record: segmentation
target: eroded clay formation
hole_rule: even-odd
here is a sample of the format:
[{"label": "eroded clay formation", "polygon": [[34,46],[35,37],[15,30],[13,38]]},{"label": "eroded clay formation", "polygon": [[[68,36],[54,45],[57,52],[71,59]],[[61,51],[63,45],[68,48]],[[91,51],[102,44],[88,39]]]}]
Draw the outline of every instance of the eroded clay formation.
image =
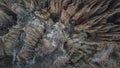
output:
[{"label": "eroded clay formation", "polygon": [[0,67],[5,68],[119,68],[120,66],[120,33],[120,0],[1,0],[0,3]]}]

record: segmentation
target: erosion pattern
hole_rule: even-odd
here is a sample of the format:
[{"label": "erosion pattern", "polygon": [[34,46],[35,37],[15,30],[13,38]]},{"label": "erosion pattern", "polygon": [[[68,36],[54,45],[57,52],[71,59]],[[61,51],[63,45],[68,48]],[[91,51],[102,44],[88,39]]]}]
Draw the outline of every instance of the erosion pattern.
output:
[{"label": "erosion pattern", "polygon": [[0,68],[120,68],[120,0],[0,0]]}]

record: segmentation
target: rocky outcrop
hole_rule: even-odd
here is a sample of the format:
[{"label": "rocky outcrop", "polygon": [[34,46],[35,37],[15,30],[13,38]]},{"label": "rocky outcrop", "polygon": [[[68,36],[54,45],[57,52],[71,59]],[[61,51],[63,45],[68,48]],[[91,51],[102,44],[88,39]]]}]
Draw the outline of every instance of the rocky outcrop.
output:
[{"label": "rocky outcrop", "polygon": [[12,67],[15,68],[32,68],[30,67],[37,68],[119,68],[120,66],[120,49],[119,51],[120,45],[120,23],[120,1],[118,0],[15,0],[3,0],[1,1],[0,2],[0,24],[1,22],[0,31],[0,66],[4,63],[3,67],[9,63],[3,61],[5,60],[9,60],[11,64],[10,63],[8,68]]}]

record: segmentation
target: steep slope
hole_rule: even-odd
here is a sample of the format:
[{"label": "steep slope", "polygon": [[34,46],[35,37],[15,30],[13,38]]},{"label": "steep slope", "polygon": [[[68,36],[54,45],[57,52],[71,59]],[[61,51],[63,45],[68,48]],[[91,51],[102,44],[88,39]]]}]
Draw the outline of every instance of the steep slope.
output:
[{"label": "steep slope", "polygon": [[[14,68],[32,68],[30,67],[37,68],[119,68],[120,66],[120,33],[120,1],[118,0],[4,0],[0,1],[0,23],[2,24],[0,27],[1,28],[0,34],[0,66],[5,63],[4,67],[7,63],[8,64]],[[13,64],[10,64],[6,62],[4,62],[4,59],[9,61]],[[4,29],[3,28],[8,30],[6,31],[1,29]],[[8,59],[5,58],[10,58]]]}]

